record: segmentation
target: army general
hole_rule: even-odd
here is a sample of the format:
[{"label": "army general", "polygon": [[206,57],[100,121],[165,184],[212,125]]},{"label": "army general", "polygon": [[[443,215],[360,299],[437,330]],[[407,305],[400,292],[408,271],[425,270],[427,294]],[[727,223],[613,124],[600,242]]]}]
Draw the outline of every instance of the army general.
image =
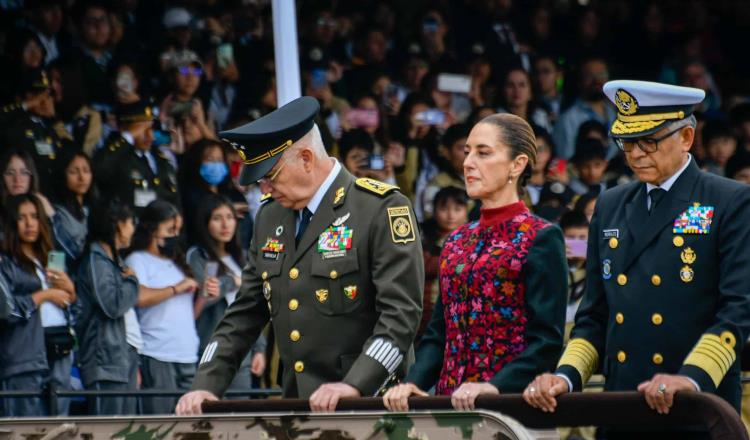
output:
[{"label": "army general", "polygon": [[640,81],[609,81],[603,90],[617,108],[618,115],[610,130],[639,181],[606,191],[599,199],[591,223],[588,246],[586,290],[569,343],[554,374],[539,375],[526,389],[523,396],[531,405],[553,412],[556,396],[570,389],[579,391],[600,363],[606,379],[605,390],[639,390],[651,408],[661,413],[668,413],[675,393],[694,390],[717,394],[739,410],[741,394],[739,357],[750,330],[750,253],[746,251],[750,236],[750,186],[700,171],[689,151],[694,138],[696,122],[691,110],[705,95],[702,90]]},{"label": "army general", "polygon": [[424,272],[420,239],[409,201],[392,186],[369,179],[356,179],[325,151],[318,129],[313,122],[319,107],[315,98],[302,97],[249,124],[220,134],[239,152],[245,163],[241,179],[243,185],[258,181],[267,198],[258,212],[239,297],[228,309],[203,353],[191,392],[181,398],[176,409],[177,414],[198,414],[202,401],[215,399],[226,390],[249,347],[270,319],[276,336],[283,369],[283,396],[308,398],[313,411],[333,410],[340,398],[373,395],[392,378],[403,376],[413,356],[412,344],[421,315]]}]

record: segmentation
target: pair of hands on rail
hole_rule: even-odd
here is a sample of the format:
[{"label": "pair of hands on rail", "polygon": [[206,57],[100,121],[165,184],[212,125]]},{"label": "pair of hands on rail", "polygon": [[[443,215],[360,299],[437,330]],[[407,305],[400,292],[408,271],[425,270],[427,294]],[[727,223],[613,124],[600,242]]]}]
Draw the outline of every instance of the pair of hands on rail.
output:
[{"label": "pair of hands on rail", "polygon": [[[636,389],[643,394],[649,407],[661,414],[668,414],[674,402],[674,395],[681,391],[697,391],[694,383],[685,376],[678,375],[656,374],[652,379],[642,382]],[[557,405],[556,397],[569,392],[568,382],[561,377],[550,373],[546,373],[536,377],[523,392],[523,399],[530,405],[545,412],[554,412]]]},{"label": "pair of hands on rail", "polygon": [[[334,411],[340,399],[347,398],[361,397],[361,393],[351,385],[341,382],[335,383],[327,383],[322,385],[310,396],[309,401],[310,407],[313,412],[319,412]],[[204,401],[215,401],[219,399],[212,393],[202,390],[196,390],[183,395],[180,399],[175,409],[176,415],[198,415],[202,414],[202,410],[201,406]]]},{"label": "pair of hands on rail", "polygon": [[[486,382],[468,382],[460,385],[451,395],[451,403],[455,409],[465,411],[474,410],[476,398],[480,395],[499,395],[499,390],[491,384]],[[428,394],[412,383],[403,383],[390,388],[383,397],[384,404],[387,409],[393,411],[408,411],[408,398],[413,395],[418,396],[427,396]]]}]

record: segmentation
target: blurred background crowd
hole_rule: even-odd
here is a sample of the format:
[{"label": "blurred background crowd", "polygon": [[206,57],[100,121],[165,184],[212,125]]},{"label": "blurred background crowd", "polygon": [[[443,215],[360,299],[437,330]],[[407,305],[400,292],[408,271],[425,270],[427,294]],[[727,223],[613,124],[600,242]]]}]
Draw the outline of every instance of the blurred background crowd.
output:
[{"label": "blurred background crowd", "polygon": [[[269,1],[0,0],[0,199],[2,223],[0,274],[16,304],[12,319],[0,326],[0,390],[84,387],[94,389],[187,389],[206,340],[240,286],[239,276],[261,195],[258,187],[237,185],[242,160],[216,134],[254,120],[277,108],[271,7]],[[317,122],[328,150],[356,177],[370,177],[399,186],[412,201],[422,234],[426,269],[423,324],[428,321],[437,293],[438,260],[443,240],[451,230],[478,216],[480,206],[465,195],[462,166],[465,140],[472,125],[489,114],[508,111],[529,121],[537,134],[538,161],[527,177],[525,201],[537,215],[561,224],[567,240],[571,282],[568,317],[571,322],[584,288],[585,240],[598,194],[633,178],[620,152],[606,134],[616,112],[601,91],[608,79],[642,79],[701,88],[708,95],[698,110],[697,138],[691,153],[703,169],[750,184],[750,62],[743,49],[750,36],[750,3],[742,0],[588,1],[559,0],[307,1],[296,4],[303,94],[318,98],[322,110]],[[256,342],[237,379],[238,390],[274,382],[273,334]],[[114,398],[89,401],[74,410],[95,414],[171,412],[175,400]],[[40,414],[51,411],[36,399],[3,399],[0,414]],[[70,412],[69,400],[62,399],[58,412]]]}]

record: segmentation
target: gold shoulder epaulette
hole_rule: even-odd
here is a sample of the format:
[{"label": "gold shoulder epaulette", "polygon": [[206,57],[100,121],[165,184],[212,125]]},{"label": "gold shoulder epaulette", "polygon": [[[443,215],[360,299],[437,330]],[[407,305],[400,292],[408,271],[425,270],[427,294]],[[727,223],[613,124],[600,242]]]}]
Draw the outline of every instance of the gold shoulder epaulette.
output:
[{"label": "gold shoulder epaulette", "polygon": [[399,189],[399,187],[381,182],[377,180],[369,178],[358,178],[355,182],[356,186],[362,189],[376,194],[380,196],[384,196],[390,193]]}]

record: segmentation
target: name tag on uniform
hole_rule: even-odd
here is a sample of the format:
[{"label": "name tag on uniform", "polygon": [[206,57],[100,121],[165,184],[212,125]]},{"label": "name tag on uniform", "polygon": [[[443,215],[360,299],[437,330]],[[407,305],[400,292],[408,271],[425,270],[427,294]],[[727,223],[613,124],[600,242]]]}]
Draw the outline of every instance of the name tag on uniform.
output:
[{"label": "name tag on uniform", "polygon": [[136,189],[134,191],[134,205],[140,208],[145,207],[157,198],[156,192],[152,190]]},{"label": "name tag on uniform", "polygon": [[35,146],[37,154],[41,156],[51,156],[54,154],[54,150],[53,146],[50,142],[42,141],[35,141]]},{"label": "name tag on uniform", "polygon": [[673,226],[673,233],[678,234],[709,234],[710,228],[714,214],[714,206],[702,206],[696,202],[684,212],[679,215],[675,220]]},{"label": "name tag on uniform", "polygon": [[605,239],[614,238],[618,238],[619,240],[620,233],[619,229],[604,229],[603,232],[603,238]]}]

